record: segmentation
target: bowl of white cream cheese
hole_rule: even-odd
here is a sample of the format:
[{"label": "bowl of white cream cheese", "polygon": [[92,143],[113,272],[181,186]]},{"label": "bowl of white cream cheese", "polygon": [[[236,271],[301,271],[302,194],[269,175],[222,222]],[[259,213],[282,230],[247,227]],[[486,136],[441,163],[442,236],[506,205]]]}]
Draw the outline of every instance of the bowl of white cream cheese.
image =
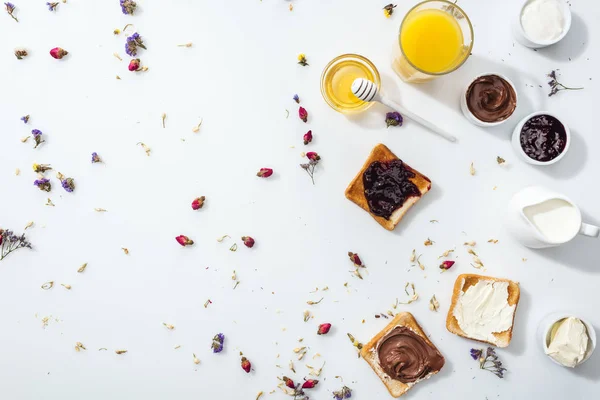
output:
[{"label": "bowl of white cream cheese", "polygon": [[544,353],[555,363],[562,366],[572,368],[582,364],[590,358],[596,347],[596,335],[593,326],[586,320],[578,317],[574,317],[572,313],[555,313],[544,318],[540,325],[539,335],[542,342]]},{"label": "bowl of white cream cheese", "polygon": [[565,0],[527,0],[520,9],[518,19],[513,25],[513,30],[516,40],[527,47],[534,48],[542,48],[556,43],[565,37],[571,26],[572,17],[569,6]]}]

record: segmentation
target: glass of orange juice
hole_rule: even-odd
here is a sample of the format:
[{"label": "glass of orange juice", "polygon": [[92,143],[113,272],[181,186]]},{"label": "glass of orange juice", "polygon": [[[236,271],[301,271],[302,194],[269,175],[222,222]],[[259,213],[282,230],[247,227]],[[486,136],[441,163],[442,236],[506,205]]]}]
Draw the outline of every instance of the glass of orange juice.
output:
[{"label": "glass of orange juice", "polygon": [[404,82],[418,83],[427,81],[451,72],[460,67],[470,55],[473,45],[473,29],[469,19],[462,9],[455,4],[445,0],[427,0],[414,6],[406,15],[400,27],[398,41],[394,46],[394,52],[392,66],[394,70]]}]

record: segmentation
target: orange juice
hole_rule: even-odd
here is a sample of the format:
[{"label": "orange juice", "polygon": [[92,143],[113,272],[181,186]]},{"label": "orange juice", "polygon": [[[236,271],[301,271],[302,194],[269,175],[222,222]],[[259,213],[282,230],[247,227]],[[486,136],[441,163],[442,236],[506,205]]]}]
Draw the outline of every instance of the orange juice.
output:
[{"label": "orange juice", "polygon": [[406,58],[417,68],[425,72],[436,74],[453,68],[458,62],[462,61],[461,56],[463,52],[463,34],[460,26],[452,13],[437,9],[425,9],[408,16],[403,25],[400,35],[401,47]]}]

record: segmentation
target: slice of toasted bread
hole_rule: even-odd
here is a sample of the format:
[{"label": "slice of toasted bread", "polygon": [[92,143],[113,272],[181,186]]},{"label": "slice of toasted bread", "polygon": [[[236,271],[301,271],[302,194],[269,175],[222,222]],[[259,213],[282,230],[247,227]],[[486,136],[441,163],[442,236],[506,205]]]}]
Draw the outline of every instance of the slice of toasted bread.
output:
[{"label": "slice of toasted bread", "polygon": [[361,354],[362,358],[368,363],[379,377],[393,397],[399,397],[406,393],[413,386],[422,380],[429,379],[432,375],[437,374],[439,370],[430,372],[426,377],[417,381],[408,383],[404,383],[398,380],[392,378],[384,371],[380,365],[377,350],[379,343],[390,331],[399,326],[407,327],[420,337],[444,360],[439,351],[428,338],[411,313],[407,312],[401,312],[394,317],[391,322],[370,341],[362,347]]},{"label": "slice of toasted bread", "polygon": [[[399,159],[396,155],[389,150],[384,144],[379,144],[374,147],[364,165],[346,189],[345,194],[347,198],[369,213],[378,223],[388,230],[393,230],[407,212],[421,197],[411,197],[407,198],[403,205],[396,209],[388,219],[375,215],[371,212],[364,193],[363,175],[366,169],[375,161],[387,162]],[[420,192],[421,196],[430,190],[431,186],[431,181],[425,176],[404,163],[404,166],[416,175],[410,180],[416,185]]]},{"label": "slice of toasted bread", "polygon": [[[457,335],[470,339],[486,343],[499,347],[507,347],[510,343],[512,336],[514,325],[514,318],[516,314],[518,304],[520,297],[520,289],[518,283],[511,281],[511,280],[471,274],[462,274],[457,277],[454,287],[451,303],[447,317],[446,326],[448,331]],[[515,307],[513,314],[511,327],[507,330],[500,332],[492,332],[494,340],[484,340],[477,338],[471,337],[460,328],[458,321],[454,315],[454,311],[461,293],[467,292],[468,288],[476,284],[482,280],[493,282],[508,282],[508,304]]]}]

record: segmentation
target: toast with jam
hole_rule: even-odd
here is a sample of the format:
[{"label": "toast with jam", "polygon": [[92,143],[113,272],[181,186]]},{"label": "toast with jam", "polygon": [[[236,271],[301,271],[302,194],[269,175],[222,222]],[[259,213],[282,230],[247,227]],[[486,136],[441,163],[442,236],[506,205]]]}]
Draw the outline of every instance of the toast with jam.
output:
[{"label": "toast with jam", "polygon": [[426,193],[431,189],[431,182],[429,178],[407,165],[393,153],[384,144],[379,144],[374,147],[362,168],[346,189],[345,194],[347,198],[369,213],[378,223],[388,230],[393,230],[410,208]]}]

